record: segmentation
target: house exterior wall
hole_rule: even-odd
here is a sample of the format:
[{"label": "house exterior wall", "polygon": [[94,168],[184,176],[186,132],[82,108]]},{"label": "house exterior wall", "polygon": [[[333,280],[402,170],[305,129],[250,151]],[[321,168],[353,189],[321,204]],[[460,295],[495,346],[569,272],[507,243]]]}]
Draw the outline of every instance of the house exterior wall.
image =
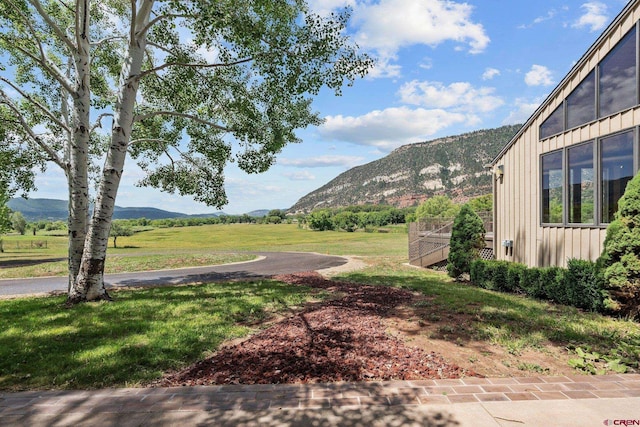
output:
[{"label": "house exterior wall", "polygon": [[[542,140],[538,137],[540,126],[563,101],[640,19],[640,0],[631,2],[576,65],[492,163],[494,170],[500,165],[504,168],[501,178],[494,177],[494,251],[497,259],[523,263],[529,266],[566,266],[567,259],[574,258],[596,260],[601,252],[606,232],[606,224],[573,226],[563,225],[544,225],[541,220],[541,155],[628,129],[638,129],[640,125],[640,106],[636,106],[607,117],[599,119]],[[638,131],[636,130],[634,160],[634,172],[638,171]],[[502,245],[505,240],[512,241],[513,248],[509,248]],[[640,61],[636,60],[636,67],[640,69]]]}]

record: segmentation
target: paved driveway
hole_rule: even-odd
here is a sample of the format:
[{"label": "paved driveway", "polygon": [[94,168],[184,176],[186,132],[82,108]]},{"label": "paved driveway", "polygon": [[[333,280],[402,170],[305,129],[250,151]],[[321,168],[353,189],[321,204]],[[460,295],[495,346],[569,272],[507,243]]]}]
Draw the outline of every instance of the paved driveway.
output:
[{"label": "paved driveway", "polygon": [[[284,252],[255,252],[259,256],[258,260],[241,263],[227,264],[223,265],[145,272],[110,274],[104,276],[107,287],[118,286],[152,286],[194,283],[206,281],[263,278],[275,275],[318,270],[339,266],[347,263],[348,259],[337,256],[331,256],[312,253]],[[67,277],[49,277],[45,278],[13,279],[0,279],[0,296],[7,296],[33,294],[67,290]]]}]

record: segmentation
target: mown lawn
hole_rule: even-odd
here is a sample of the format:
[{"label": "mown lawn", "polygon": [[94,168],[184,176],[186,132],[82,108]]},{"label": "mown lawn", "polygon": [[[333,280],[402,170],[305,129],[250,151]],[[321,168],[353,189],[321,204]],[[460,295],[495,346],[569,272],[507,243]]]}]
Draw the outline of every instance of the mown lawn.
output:
[{"label": "mown lawn", "polygon": [[[64,307],[64,297],[24,298],[0,301],[0,390],[142,386],[159,378],[163,373],[185,367],[216,351],[222,343],[252,333],[277,314],[289,315],[308,300],[326,297],[303,287],[289,286],[272,280],[236,283],[216,283],[195,286],[114,291],[116,302],[84,304],[69,309]],[[298,229],[295,225],[260,226],[230,225],[153,230],[122,240],[129,248],[118,251],[118,256],[151,260],[161,264],[164,260],[152,258],[151,253],[168,256],[158,248],[180,247],[180,256],[220,252],[296,250],[359,256],[369,264],[367,269],[341,274],[339,278],[350,281],[412,289],[424,295],[424,301],[416,309],[421,321],[438,326],[442,331],[456,328],[456,345],[464,345],[467,339],[502,348],[514,356],[528,349],[545,352],[552,347],[577,354],[578,348],[591,355],[596,353],[601,357],[594,363],[599,370],[615,359],[630,370],[638,371],[640,357],[640,324],[513,295],[503,294],[453,282],[446,275],[406,266],[406,234],[318,232]]]},{"label": "mown lawn", "polygon": [[[292,251],[315,252],[337,255],[358,255],[362,256],[381,255],[406,256],[407,246],[407,236],[402,225],[394,233],[336,232],[317,232],[300,228],[294,224],[265,225],[249,224],[229,224],[174,228],[161,228],[137,233],[132,236],[118,238],[118,248],[109,247],[105,271],[109,273],[219,264],[247,260],[254,256],[240,252],[255,251]],[[0,278],[63,276],[67,274],[66,237],[56,236],[5,236],[5,253],[0,253]],[[32,242],[46,242],[46,247],[33,247]]]},{"label": "mown lawn", "polygon": [[294,309],[314,296],[307,288],[270,281],[215,284],[114,292],[116,302],[83,304],[69,309],[64,307],[64,297],[26,298],[0,301],[0,390],[19,390],[60,388],[65,389],[136,386],[158,378],[166,371],[181,368],[202,358],[219,347],[222,342],[247,335],[259,324],[277,314]]}]

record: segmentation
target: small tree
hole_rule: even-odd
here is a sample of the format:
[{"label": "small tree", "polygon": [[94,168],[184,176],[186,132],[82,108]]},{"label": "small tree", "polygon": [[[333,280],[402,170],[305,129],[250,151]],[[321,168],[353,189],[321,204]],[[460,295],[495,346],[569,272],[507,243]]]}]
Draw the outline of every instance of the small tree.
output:
[{"label": "small tree", "polygon": [[470,200],[469,203],[475,212],[493,212],[493,194],[490,193],[485,195],[476,197]]},{"label": "small tree", "polygon": [[13,212],[11,215],[11,220],[12,228],[16,231],[22,235],[24,235],[26,231],[26,228],[27,224],[26,220],[21,212]]},{"label": "small tree", "polygon": [[602,254],[598,261],[598,268],[600,276],[604,281],[603,285],[610,297],[604,302],[608,308],[622,315],[634,317],[640,317],[640,174],[637,174],[627,185],[625,193],[619,202],[614,221],[608,227]]},{"label": "small tree", "polygon": [[310,213],[307,218],[307,222],[309,226],[312,230],[325,231],[334,229],[334,225],[331,211],[327,209],[320,209],[322,210],[317,210]]},{"label": "small tree", "polygon": [[343,211],[334,215],[333,222],[336,228],[349,232],[354,232],[358,227],[359,218],[356,213],[348,211]]},{"label": "small tree", "polygon": [[428,199],[417,208],[415,214],[417,219],[440,218],[455,217],[459,210],[459,207],[452,202],[448,197],[442,195],[438,195]]},{"label": "small tree", "polygon": [[113,239],[113,247],[117,249],[117,238],[123,236],[130,236],[134,234],[133,230],[119,221],[113,221],[111,225],[110,235]]},{"label": "small tree", "polygon": [[449,276],[456,278],[465,273],[469,273],[471,262],[475,259],[479,258],[479,252],[484,246],[484,238],[485,230],[481,219],[468,204],[464,204],[455,218],[452,230],[447,268]]}]

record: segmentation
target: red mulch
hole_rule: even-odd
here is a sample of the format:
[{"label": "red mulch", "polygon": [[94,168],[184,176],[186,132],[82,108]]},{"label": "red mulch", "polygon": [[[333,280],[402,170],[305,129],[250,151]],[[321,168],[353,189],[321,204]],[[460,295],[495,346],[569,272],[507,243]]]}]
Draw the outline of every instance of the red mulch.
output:
[{"label": "red mulch", "polygon": [[438,354],[408,347],[399,339],[386,334],[382,319],[391,309],[401,304],[407,304],[415,297],[410,291],[390,287],[362,285],[328,280],[316,273],[275,276],[278,281],[328,290],[343,297],[313,305],[295,315],[280,322],[236,345],[223,348],[208,359],[203,360],[180,372],[167,376],[155,385],[161,386],[227,384],[251,384],[391,380],[407,380],[477,376],[475,373],[448,363]]}]

